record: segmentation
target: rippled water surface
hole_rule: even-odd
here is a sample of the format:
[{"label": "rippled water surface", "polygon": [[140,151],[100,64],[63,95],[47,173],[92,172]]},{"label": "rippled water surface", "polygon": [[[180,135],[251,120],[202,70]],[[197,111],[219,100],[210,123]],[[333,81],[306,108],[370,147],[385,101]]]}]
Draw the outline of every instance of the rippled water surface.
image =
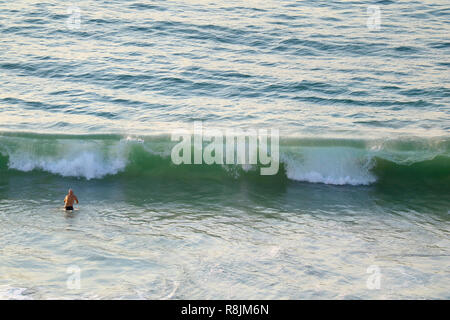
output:
[{"label": "rippled water surface", "polygon": [[[80,25],[68,29],[68,4],[55,1],[1,1],[0,56],[2,119],[1,128],[12,130],[64,131],[87,132],[135,131],[148,133],[186,125],[189,120],[200,119],[222,126],[278,126],[293,134],[394,134],[443,135],[449,131],[449,6],[447,1],[379,1],[334,1],[325,4],[314,1],[199,1],[79,1]],[[376,4],[381,12],[380,31],[371,31],[367,26],[367,7]]]}]

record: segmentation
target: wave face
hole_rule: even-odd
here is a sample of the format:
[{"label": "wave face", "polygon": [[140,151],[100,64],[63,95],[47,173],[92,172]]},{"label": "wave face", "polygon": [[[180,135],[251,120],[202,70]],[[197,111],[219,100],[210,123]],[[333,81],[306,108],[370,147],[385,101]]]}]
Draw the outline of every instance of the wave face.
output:
[{"label": "wave face", "polygon": [[[26,172],[34,170],[41,170],[66,177],[82,177],[88,179],[101,178],[107,175],[116,174],[124,169],[128,161],[126,151],[121,148],[122,144],[109,148],[97,149],[96,143],[88,142],[86,143],[62,141],[55,145],[39,146],[35,148],[26,144],[11,152],[7,152],[8,158],[8,168]],[[49,151],[48,153],[41,154],[42,149]]]},{"label": "wave face", "polygon": [[313,147],[297,148],[282,155],[282,160],[285,164],[287,177],[292,180],[339,185],[343,185],[347,184],[354,185],[366,185],[376,182],[376,177],[372,174],[370,170],[373,166],[373,158],[363,149],[345,147]]},{"label": "wave face", "polygon": [[450,140],[446,138],[423,139],[385,140],[313,139],[285,138],[280,140],[280,168],[278,174],[273,177],[259,175],[260,165],[174,165],[170,159],[171,150],[175,143],[171,141],[169,136],[153,136],[134,138],[115,135],[82,135],[78,136],[22,134],[6,133],[0,136],[0,172],[4,175],[16,174],[39,171],[64,177],[74,177],[87,180],[104,178],[108,176],[157,177],[201,179],[202,178],[219,179],[271,179],[286,180],[335,185],[367,185],[392,182],[404,183],[419,182],[450,185]]}]

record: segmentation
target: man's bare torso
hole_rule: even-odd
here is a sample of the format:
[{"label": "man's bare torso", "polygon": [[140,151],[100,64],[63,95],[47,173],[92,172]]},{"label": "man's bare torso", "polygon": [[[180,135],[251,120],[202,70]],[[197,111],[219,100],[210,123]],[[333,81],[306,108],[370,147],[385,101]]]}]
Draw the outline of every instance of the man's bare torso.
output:
[{"label": "man's bare torso", "polygon": [[64,200],[66,208],[67,207],[72,207],[75,201],[78,203],[78,201],[77,197],[73,194],[69,194],[68,196],[67,194]]}]

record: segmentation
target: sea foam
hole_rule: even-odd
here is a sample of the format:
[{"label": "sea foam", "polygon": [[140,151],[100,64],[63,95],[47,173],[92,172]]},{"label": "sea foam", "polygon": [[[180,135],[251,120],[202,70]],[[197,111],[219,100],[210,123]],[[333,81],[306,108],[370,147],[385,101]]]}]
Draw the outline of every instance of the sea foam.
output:
[{"label": "sea foam", "polygon": [[61,140],[57,141],[53,141],[51,145],[39,145],[40,141],[34,144],[24,143],[17,145],[12,150],[11,148],[6,152],[9,159],[8,168],[26,172],[34,170],[41,170],[66,177],[79,177],[89,179],[102,178],[107,175],[114,175],[124,170],[128,162],[131,142],[127,141],[121,141],[108,145],[94,141],[84,141]]},{"label": "sea foam", "polygon": [[373,165],[372,158],[363,150],[353,148],[339,147],[324,147],[320,148],[309,147],[293,150],[288,150],[280,156],[286,168],[286,174],[289,179],[314,183],[322,183],[336,185],[343,185],[347,184],[354,185],[367,185],[375,182],[376,178],[370,171]]}]

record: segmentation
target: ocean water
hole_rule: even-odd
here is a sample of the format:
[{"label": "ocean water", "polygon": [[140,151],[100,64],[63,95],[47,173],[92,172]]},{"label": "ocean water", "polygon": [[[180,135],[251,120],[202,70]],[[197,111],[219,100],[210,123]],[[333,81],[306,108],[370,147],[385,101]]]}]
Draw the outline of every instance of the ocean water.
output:
[{"label": "ocean water", "polygon": [[[0,1],[0,299],[450,299],[450,5],[448,1],[199,1],[76,1],[27,1]],[[277,175],[260,176],[261,165],[175,165],[171,160],[171,134],[178,129],[192,130],[195,120],[210,128],[278,129],[280,133],[280,166]],[[73,213],[61,210],[68,187],[73,189],[81,202]]]}]

